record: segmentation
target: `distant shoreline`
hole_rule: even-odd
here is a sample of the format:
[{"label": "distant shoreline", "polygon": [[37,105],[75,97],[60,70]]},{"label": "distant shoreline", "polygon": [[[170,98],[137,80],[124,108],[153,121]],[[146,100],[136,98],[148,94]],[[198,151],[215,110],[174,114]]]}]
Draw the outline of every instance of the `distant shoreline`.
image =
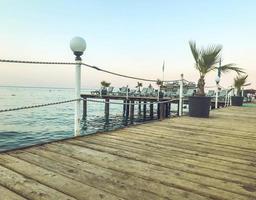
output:
[{"label": "distant shoreline", "polygon": [[[4,85],[0,85],[0,88],[5,88],[3,87],[8,88],[32,88],[47,89],[70,89],[70,90],[75,88],[65,87],[52,87],[48,86],[50,87],[38,86],[20,86]],[[81,90],[91,90],[93,89],[85,88],[81,88]]]}]

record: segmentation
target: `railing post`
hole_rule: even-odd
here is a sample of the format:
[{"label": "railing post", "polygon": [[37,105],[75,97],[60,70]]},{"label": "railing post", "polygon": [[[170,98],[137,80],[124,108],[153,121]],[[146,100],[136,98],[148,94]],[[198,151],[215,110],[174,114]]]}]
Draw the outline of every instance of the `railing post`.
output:
[{"label": "railing post", "polygon": [[179,116],[182,116],[182,112],[183,102],[183,74],[181,74],[180,86],[179,97],[179,102],[178,107],[179,105],[179,113],[178,111]]},{"label": "railing post", "polygon": [[70,42],[70,47],[76,57],[75,59],[76,63],[75,76],[75,98],[77,99],[75,102],[75,108],[74,127],[74,135],[76,136],[80,135],[80,108],[81,82],[81,65],[82,61],[81,57],[86,48],[86,43],[84,39],[80,37],[74,37]]},{"label": "railing post", "polygon": [[228,91],[226,90],[225,98],[224,107],[228,107],[227,106],[228,102],[227,104],[228,100]]}]

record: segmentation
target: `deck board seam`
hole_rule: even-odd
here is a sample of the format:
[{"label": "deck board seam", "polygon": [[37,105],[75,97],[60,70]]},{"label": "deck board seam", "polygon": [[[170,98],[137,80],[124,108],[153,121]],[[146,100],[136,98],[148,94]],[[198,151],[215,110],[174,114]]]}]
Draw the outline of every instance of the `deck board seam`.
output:
[{"label": "deck board seam", "polygon": [[[225,172],[226,173],[231,175],[235,175],[240,176],[246,178],[251,178],[252,180],[251,176],[243,176],[239,174],[230,173],[230,171],[225,171],[217,169],[213,169],[209,167],[196,165],[197,164],[193,164],[194,166],[199,167],[206,169],[213,170],[223,173]],[[175,160],[175,162],[182,163],[180,164],[188,165],[188,163],[180,161]],[[92,141],[85,141],[91,144],[99,145],[99,144]],[[123,149],[118,146],[119,147],[115,146],[115,148],[122,150],[125,150]],[[104,144],[100,144],[103,145],[106,147],[110,147],[108,146],[110,145]],[[139,148],[130,147],[133,148],[134,148],[134,150]],[[143,155],[142,153],[138,153],[139,155]],[[160,153],[156,153],[158,154],[154,154],[156,155],[160,155]],[[176,158],[171,158],[171,160],[173,160]],[[167,154],[165,157],[168,158]],[[136,153],[135,151],[131,153]],[[246,170],[242,170],[245,172],[246,172]],[[80,140],[78,141],[82,141],[84,140]],[[174,156],[172,157],[176,157],[178,156]],[[102,142],[99,140],[98,140],[98,141]],[[126,146],[129,147],[131,146]],[[163,157],[162,154],[161,156]],[[222,179],[225,180],[227,179]],[[113,142],[112,144],[114,144]],[[110,146],[112,148],[114,147],[112,147]]]},{"label": "deck board seam", "polygon": [[[91,148],[87,147],[86,148],[101,152],[112,155],[127,159],[132,160],[137,162],[141,162],[146,164],[148,165],[152,165],[165,168],[167,169],[171,169],[176,170],[176,169],[165,167],[167,166],[163,166],[151,163],[146,162],[142,160],[136,159],[131,158],[123,156],[110,153],[102,150],[103,151],[96,149],[98,150]],[[235,194],[243,196],[248,196],[246,197],[254,198],[252,197],[256,198],[256,196],[253,196],[249,195],[236,192],[228,190],[221,188],[216,187],[214,186],[206,185],[204,186],[209,187],[224,191]],[[201,183],[197,182],[187,179],[180,178],[183,180],[193,183],[197,184],[201,184],[202,185]],[[79,146],[84,148],[86,147],[77,144],[68,144],[70,145]],[[165,184],[169,184],[170,183],[162,182]],[[191,174],[196,174],[194,173],[193,173],[185,172]],[[204,177],[208,177],[206,176],[200,175],[200,176]],[[218,180],[220,179],[212,178]],[[157,181],[156,179],[155,181]]]}]

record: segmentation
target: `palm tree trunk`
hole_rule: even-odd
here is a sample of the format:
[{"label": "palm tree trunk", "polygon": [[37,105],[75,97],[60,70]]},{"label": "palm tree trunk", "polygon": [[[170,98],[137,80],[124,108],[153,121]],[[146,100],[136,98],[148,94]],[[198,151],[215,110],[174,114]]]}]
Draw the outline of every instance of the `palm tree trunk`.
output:
[{"label": "palm tree trunk", "polygon": [[198,81],[198,86],[197,95],[200,96],[205,96],[204,88],[205,84],[204,76],[200,76],[200,79]]}]

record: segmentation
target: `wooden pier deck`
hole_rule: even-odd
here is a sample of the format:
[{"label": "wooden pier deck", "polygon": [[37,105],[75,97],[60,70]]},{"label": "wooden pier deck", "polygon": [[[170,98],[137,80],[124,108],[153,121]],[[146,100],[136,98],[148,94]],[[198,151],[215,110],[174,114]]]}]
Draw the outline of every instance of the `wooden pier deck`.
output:
[{"label": "wooden pier deck", "polygon": [[256,107],[230,107],[212,111],[210,119],[202,119],[186,117],[168,119],[151,123],[131,127],[111,132],[92,135],[69,140],[56,142],[40,146],[23,149],[0,154],[0,200],[22,200],[26,199],[41,200],[72,200],[76,199],[85,200],[96,200],[100,199],[111,200],[121,199],[134,200],[160,200],[168,199],[181,200],[185,199],[198,200],[208,199],[239,200],[256,200]]}]

